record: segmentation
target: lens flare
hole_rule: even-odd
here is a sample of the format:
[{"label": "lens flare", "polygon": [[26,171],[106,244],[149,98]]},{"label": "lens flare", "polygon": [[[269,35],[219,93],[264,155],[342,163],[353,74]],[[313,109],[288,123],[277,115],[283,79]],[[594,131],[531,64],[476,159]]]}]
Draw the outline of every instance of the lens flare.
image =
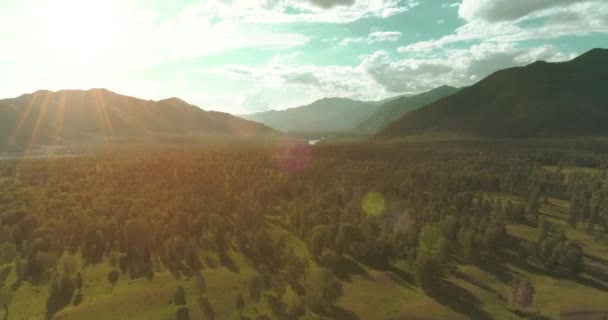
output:
[{"label": "lens flare", "polygon": [[275,148],[274,154],[278,167],[284,171],[293,172],[300,172],[308,167],[312,158],[312,147],[305,142],[294,139],[284,139],[279,141]]},{"label": "lens flare", "polygon": [[368,192],[362,200],[362,208],[363,212],[369,216],[374,217],[378,217],[383,215],[385,211],[385,200],[381,193],[375,192]]},{"label": "lens flare", "polygon": [[392,216],[391,220],[393,224],[393,231],[397,234],[402,234],[400,235],[407,234],[413,232],[414,223],[413,220],[408,212],[403,212],[403,213],[395,215]]}]

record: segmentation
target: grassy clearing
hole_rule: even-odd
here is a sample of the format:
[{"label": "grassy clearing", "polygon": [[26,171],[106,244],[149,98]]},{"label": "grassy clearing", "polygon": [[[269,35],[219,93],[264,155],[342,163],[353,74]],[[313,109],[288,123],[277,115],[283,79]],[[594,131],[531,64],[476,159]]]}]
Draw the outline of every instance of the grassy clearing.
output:
[{"label": "grassy clearing", "polygon": [[[111,269],[106,265],[99,265],[85,268],[81,271],[84,281],[82,292],[84,297],[82,304],[78,306],[67,306],[52,319],[78,320],[133,319],[151,319],[168,320],[176,318],[176,306],[170,301],[177,285],[181,285],[186,289],[187,305],[192,319],[202,319],[203,315],[198,301],[201,296],[205,297],[212,305],[216,319],[239,319],[239,314],[235,307],[236,295],[240,292],[245,299],[245,308],[243,314],[254,317],[263,313],[270,314],[269,310],[264,303],[256,304],[248,299],[248,281],[256,272],[241,255],[233,253],[230,255],[240,271],[234,272],[222,266],[212,269],[208,268],[201,272],[205,280],[205,293],[201,294],[195,278],[176,279],[168,272],[156,273],[153,279],[129,279],[122,275],[113,289],[105,277]],[[34,286],[26,284],[16,291],[9,309],[10,319],[26,320],[45,319],[46,300],[48,293],[48,285]],[[294,294],[290,291],[286,296],[289,300]]]},{"label": "grassy clearing", "polygon": [[[531,280],[536,288],[536,300],[534,307],[542,314],[548,317],[572,312],[588,310],[606,310],[608,305],[608,264],[606,259],[608,255],[608,246],[577,228],[570,227],[567,222],[569,202],[557,199],[549,199],[549,203],[541,207],[541,214],[545,215],[550,222],[566,227],[566,234],[568,238],[580,242],[583,246],[585,253],[585,271],[578,279],[566,279],[549,276],[536,269],[523,267],[521,263],[510,263],[505,265],[512,273],[521,275]],[[508,227],[509,234],[521,240],[529,240],[534,239],[537,229],[532,227],[523,225],[513,225]]]},{"label": "grassy clearing", "polygon": [[393,273],[369,270],[369,278],[355,277],[352,282],[344,283],[344,296],[338,300],[337,305],[342,308],[351,312],[359,319],[467,319],[462,315],[458,314],[434,300],[429,298],[418,288],[406,283]]},{"label": "grassy clearing", "polygon": [[[608,246],[579,229],[567,225],[569,202],[557,199],[549,199],[549,204],[542,204],[541,211],[550,221],[567,227],[567,237],[582,242],[586,255],[586,272],[576,280],[549,276],[537,267],[522,262],[515,252],[507,252],[497,256],[496,260],[488,259],[480,266],[460,265],[446,278],[442,287],[433,297],[428,297],[415,285],[405,263],[398,263],[390,270],[375,270],[346,257],[345,261],[352,272],[343,279],[344,295],[338,300],[335,319],[505,319],[513,316],[509,301],[510,291],[509,280],[513,275],[530,279],[536,288],[535,303],[528,309],[551,319],[557,319],[566,314],[588,310],[604,310],[608,304]],[[157,272],[154,278],[131,280],[122,275],[113,289],[107,281],[107,273],[112,269],[106,264],[86,267],[81,270],[84,280],[82,305],[66,307],[54,317],[58,320],[145,319],[176,320],[176,306],[170,301],[176,286],[181,285],[185,288],[191,319],[200,319],[204,317],[198,301],[202,295],[212,304],[216,319],[240,319],[240,314],[235,307],[236,293],[241,293],[245,300],[245,307],[241,314],[253,319],[262,314],[271,315],[270,309],[263,298],[258,304],[248,298],[248,280],[257,273],[250,262],[239,253],[229,252],[234,267],[230,269],[221,265],[201,271],[207,286],[202,294],[194,278],[175,279],[169,272]],[[10,319],[21,320],[44,319],[48,285],[35,286],[25,283],[15,292],[9,311]],[[269,232],[274,237],[285,236],[288,244],[298,256],[310,257],[305,244],[296,236],[275,225],[270,225]],[[522,240],[534,239],[537,229],[528,225],[511,225],[507,228],[510,236]],[[297,296],[289,287],[283,300],[288,305]],[[515,196],[492,195],[504,200],[521,201]],[[321,268],[309,258],[310,272],[316,272]],[[582,319],[578,315],[562,317],[568,319]],[[14,272],[6,282],[14,282]]]}]

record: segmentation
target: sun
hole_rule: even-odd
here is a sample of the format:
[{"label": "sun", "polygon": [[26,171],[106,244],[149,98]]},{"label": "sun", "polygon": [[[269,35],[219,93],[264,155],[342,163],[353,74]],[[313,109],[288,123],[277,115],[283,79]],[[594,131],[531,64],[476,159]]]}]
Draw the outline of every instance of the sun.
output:
[{"label": "sun", "polygon": [[126,1],[102,0],[85,1],[65,0],[55,1],[37,1],[31,12],[27,30],[28,45],[37,61],[48,73],[56,76],[58,81],[70,79],[82,81],[97,72],[120,65],[123,46],[129,40],[127,35],[131,33],[130,27],[126,24],[129,20],[129,7]]}]

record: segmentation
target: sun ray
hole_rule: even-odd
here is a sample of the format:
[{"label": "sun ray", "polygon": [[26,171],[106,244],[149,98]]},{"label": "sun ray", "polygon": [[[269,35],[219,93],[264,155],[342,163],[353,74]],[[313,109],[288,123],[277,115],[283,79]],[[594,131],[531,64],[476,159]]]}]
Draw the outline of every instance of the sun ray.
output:
[{"label": "sun ray", "polygon": [[21,130],[25,124],[31,112],[39,98],[41,94],[40,92],[35,92],[26,107],[26,108],[14,129],[13,130],[9,139],[9,144],[14,144],[19,135]]},{"label": "sun ray", "polygon": [[106,142],[110,142],[110,138],[113,136],[113,128],[107,112],[107,105],[102,92],[96,91],[93,92],[94,104],[99,122],[103,133],[103,137]]},{"label": "sun ray", "polygon": [[44,101],[39,111],[27,145],[28,149],[30,145],[34,144],[36,139],[38,135],[38,132],[40,129],[41,124],[48,107],[50,101],[53,93],[47,92],[44,98]]},{"label": "sun ray", "polygon": [[53,131],[52,136],[56,141],[61,141],[61,136],[63,132],[63,125],[66,106],[66,93],[63,91],[59,93],[57,109],[55,119]]}]

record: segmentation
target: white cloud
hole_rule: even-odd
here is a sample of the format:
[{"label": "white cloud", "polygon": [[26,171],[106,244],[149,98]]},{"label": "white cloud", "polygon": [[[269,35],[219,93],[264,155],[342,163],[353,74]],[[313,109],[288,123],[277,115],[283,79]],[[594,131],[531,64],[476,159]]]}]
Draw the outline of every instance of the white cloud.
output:
[{"label": "white cloud", "polygon": [[[248,26],[229,21],[214,21],[193,7],[186,7],[178,14],[162,21],[154,11],[141,9],[131,1],[113,0],[82,1],[78,0],[58,0],[51,2],[44,0],[29,0],[7,12],[0,12],[0,66],[3,71],[0,79],[3,83],[2,96],[11,96],[43,88],[51,89],[105,87],[117,83],[122,79],[131,79],[158,66],[206,56],[236,49],[253,48],[280,50],[298,47],[308,42],[310,37],[296,33],[271,31],[254,26]],[[120,91],[129,91],[128,87]]]},{"label": "white cloud", "polygon": [[402,92],[418,92],[433,86],[436,82],[441,82],[444,75],[450,72],[451,68],[449,62],[439,59],[413,59],[393,61],[386,51],[378,51],[362,59],[361,66],[374,78],[376,82],[384,87],[387,92],[401,93]]},{"label": "white cloud", "polygon": [[408,52],[421,53],[427,53],[448,44],[474,40],[482,40],[490,43],[496,37],[507,35],[511,35],[520,33],[522,29],[512,24],[504,23],[489,23],[479,20],[475,20],[464,25],[456,29],[455,33],[444,36],[438,39],[426,40],[418,42],[405,46],[400,46],[397,50],[402,53]]},{"label": "white cloud", "polygon": [[468,21],[479,19],[491,22],[504,21],[510,21],[519,19],[529,15],[534,12],[546,9],[560,7],[576,3],[589,2],[589,0],[463,0],[459,7],[459,15],[463,18]]},{"label": "white cloud", "polygon": [[372,44],[378,42],[394,42],[399,40],[402,35],[402,32],[392,31],[375,31],[370,33],[367,37],[355,37],[357,38],[352,37],[346,38],[339,42],[339,45],[347,45],[353,43],[363,43]]},{"label": "white cloud", "polygon": [[[541,39],[548,39],[566,36],[581,36],[595,33],[608,34],[608,2],[603,0],[465,0],[459,6],[459,15],[467,22],[453,33],[440,38],[422,41],[398,48],[399,52],[427,53],[448,44],[474,40],[488,42],[508,42]],[[530,21],[534,21],[534,25],[525,25]]]},{"label": "white cloud", "polygon": [[[265,0],[202,0],[197,4],[184,7],[176,16],[163,20],[152,10],[146,10],[136,6],[133,1],[97,0],[84,2],[75,0],[59,0],[51,2],[43,0],[30,0],[10,11],[0,12],[0,45],[2,52],[0,63],[6,65],[44,69],[49,73],[57,71],[82,74],[85,69],[89,74],[126,68],[134,69],[218,53],[233,49],[250,48],[266,48],[275,49],[301,46],[309,41],[309,37],[301,34],[269,30],[258,24],[301,22],[322,22],[337,23],[353,21],[370,16],[384,17],[409,10],[417,4],[412,0]],[[391,37],[395,34],[370,35],[370,42],[383,41],[382,36]]]},{"label": "white cloud", "polygon": [[[448,49],[442,57],[426,58],[392,59],[388,52],[381,50],[361,57],[361,62],[355,66],[339,66],[319,67],[311,65],[301,66],[285,63],[280,59],[275,60],[266,66],[257,68],[237,65],[216,68],[211,71],[230,78],[251,81],[256,84],[259,91],[278,89],[304,93],[311,101],[319,98],[331,96],[346,97],[364,100],[377,100],[399,93],[419,93],[442,85],[463,86],[469,85],[500,69],[528,64],[537,60],[554,61],[562,61],[574,57],[563,53],[551,46],[541,46],[533,48],[521,48],[511,43],[488,43],[472,46],[466,49]],[[288,104],[278,107],[292,107],[296,104]],[[278,108],[273,104],[272,108]]]},{"label": "white cloud", "polygon": [[350,97],[362,99],[368,99],[375,98],[384,93],[382,86],[378,85],[370,75],[361,66],[330,66],[320,67],[312,65],[270,64],[266,66],[258,68],[234,65],[215,68],[211,71],[230,78],[244,80],[249,80],[266,89],[279,89],[284,90],[295,89],[307,91],[311,95],[319,98],[327,96]]},{"label": "white cloud", "polygon": [[356,21],[368,17],[387,17],[408,11],[419,4],[414,0],[336,0],[332,1],[322,0],[310,0],[306,1],[296,0],[269,0],[265,1],[253,0],[228,1],[224,0],[203,0],[197,5],[191,9],[204,15],[235,22],[242,23],[276,24],[300,22],[311,23],[321,22],[326,23],[346,23]]},{"label": "white cloud", "polygon": [[554,47],[548,45],[531,48],[521,48],[512,43],[484,43],[464,49],[445,49],[441,56],[430,58],[412,58],[392,61],[386,52],[381,51],[367,57],[362,61],[365,68],[373,75],[377,82],[383,85],[389,92],[421,92],[445,84],[456,86],[466,86],[482,79],[495,71],[509,67],[525,65],[538,60],[556,62],[570,59],[574,57],[561,52]]},{"label": "white cloud", "polygon": [[348,6],[354,4],[355,0],[308,0],[313,4],[323,8],[330,8],[338,6]]}]

